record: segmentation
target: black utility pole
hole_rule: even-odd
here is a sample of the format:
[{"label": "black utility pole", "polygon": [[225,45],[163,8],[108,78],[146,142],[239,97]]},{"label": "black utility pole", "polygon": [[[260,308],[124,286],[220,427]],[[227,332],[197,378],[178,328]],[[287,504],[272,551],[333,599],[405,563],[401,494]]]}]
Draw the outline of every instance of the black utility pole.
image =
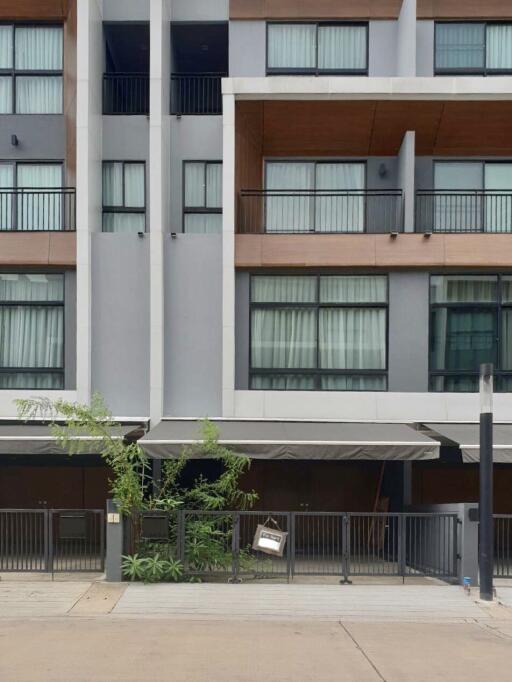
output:
[{"label": "black utility pole", "polygon": [[493,364],[482,364],[480,370],[480,493],[479,516],[480,535],[479,554],[480,589],[480,599],[492,602],[493,596],[493,574],[494,570],[493,545],[493,420],[492,407],[493,385]]}]

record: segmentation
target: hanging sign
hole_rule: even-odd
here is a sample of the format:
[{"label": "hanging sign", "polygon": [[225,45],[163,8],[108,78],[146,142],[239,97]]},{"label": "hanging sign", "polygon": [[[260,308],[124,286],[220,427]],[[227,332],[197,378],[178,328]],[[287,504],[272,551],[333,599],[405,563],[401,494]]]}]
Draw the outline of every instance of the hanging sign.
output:
[{"label": "hanging sign", "polygon": [[282,531],[276,528],[271,528],[262,524],[258,524],[253,541],[253,549],[268,554],[282,557],[284,552],[288,533]]}]

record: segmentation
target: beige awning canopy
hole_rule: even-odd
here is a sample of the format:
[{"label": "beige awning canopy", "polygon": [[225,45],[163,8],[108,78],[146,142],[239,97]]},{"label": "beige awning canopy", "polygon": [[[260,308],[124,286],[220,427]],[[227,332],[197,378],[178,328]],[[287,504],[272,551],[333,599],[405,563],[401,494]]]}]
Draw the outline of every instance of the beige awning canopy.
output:
[{"label": "beige awning canopy", "polygon": [[[449,423],[427,423],[425,425],[433,435],[434,437],[438,436],[442,441],[450,441],[446,444],[457,446],[460,448],[463,461],[467,463],[478,463],[480,460],[480,448],[479,444],[480,440],[478,423],[465,424]],[[497,463],[512,463],[512,424],[494,424],[493,431],[493,460]]]},{"label": "beige awning canopy", "polygon": [[[440,444],[406,424],[386,423],[368,423],[316,421],[264,420],[241,420],[220,419],[212,420],[219,430],[219,443],[228,447],[233,451],[257,459],[278,460],[282,459],[313,460],[426,460],[438,458]],[[201,458],[200,445],[202,441],[202,421],[193,419],[171,419],[162,421],[138,441],[147,454],[154,458],[161,459],[178,457],[186,446],[190,447],[194,457]]]},{"label": "beige awning canopy", "polygon": [[[48,425],[37,423],[19,423],[15,424],[0,424],[0,455],[32,455],[65,454],[64,450],[59,446]],[[141,423],[118,426],[110,430],[113,438],[126,438],[130,433],[140,431]],[[98,454],[100,450],[98,441],[84,434],[78,438],[87,442],[87,447],[83,449],[83,454]]]}]

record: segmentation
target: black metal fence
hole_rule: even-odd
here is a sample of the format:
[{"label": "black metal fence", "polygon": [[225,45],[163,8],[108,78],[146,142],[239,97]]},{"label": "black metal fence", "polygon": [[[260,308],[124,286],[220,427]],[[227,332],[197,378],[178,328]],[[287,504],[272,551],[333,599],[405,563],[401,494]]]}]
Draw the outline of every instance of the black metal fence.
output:
[{"label": "black metal fence", "polygon": [[[140,520],[140,537],[135,546],[125,547],[125,552],[154,553],[171,556],[182,561],[186,574],[205,577],[235,579],[244,575],[259,578],[306,576],[333,576],[348,580],[352,576],[429,576],[447,580],[458,578],[457,539],[458,523],[456,514],[439,513],[419,514],[380,513],[274,512],[250,511],[228,512],[185,511],[167,513],[147,513]],[[277,528],[288,534],[283,556],[270,555],[253,549],[253,541],[258,525]]]},{"label": "black metal fence", "polygon": [[452,191],[431,190],[416,192],[416,232],[467,233],[512,233],[512,192],[478,191]]},{"label": "black metal fence", "polygon": [[512,515],[494,515],[494,577],[499,578],[512,578]]},{"label": "black metal fence", "polygon": [[74,188],[22,188],[12,189],[0,188],[0,231],[74,231],[76,227],[76,193]]},{"label": "black metal fence", "polygon": [[150,88],[149,81],[149,74],[145,73],[105,73],[103,77],[103,115],[145,115],[149,114]]},{"label": "black metal fence", "polygon": [[199,74],[171,74],[171,93],[170,112],[174,115],[222,115],[222,95],[221,80],[228,74],[222,73],[203,73]]},{"label": "black metal fence", "polygon": [[40,509],[30,510],[0,509],[0,572],[71,572],[86,571],[95,572],[104,570],[105,542],[105,533],[104,514],[102,510],[56,510]]},{"label": "black metal fence", "polygon": [[312,233],[380,233],[389,234],[403,231],[403,190],[346,190],[340,191],[314,190],[241,190],[238,205],[238,232],[243,233],[297,234]]}]

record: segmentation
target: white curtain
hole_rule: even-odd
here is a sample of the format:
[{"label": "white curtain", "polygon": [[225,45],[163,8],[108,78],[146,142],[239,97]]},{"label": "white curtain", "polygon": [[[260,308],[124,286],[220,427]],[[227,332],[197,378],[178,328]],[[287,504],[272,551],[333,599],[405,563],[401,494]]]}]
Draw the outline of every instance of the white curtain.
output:
[{"label": "white curtain", "polygon": [[11,164],[0,164],[0,230],[8,230],[12,229],[12,195],[11,190],[13,186],[14,174],[14,166]]},{"label": "white curtain", "polygon": [[318,32],[318,70],[364,70],[367,66],[367,29],[363,26],[320,26]]},{"label": "white curtain", "polygon": [[145,213],[103,213],[103,232],[134,234],[145,231]]},{"label": "white curtain", "polygon": [[253,375],[251,381],[251,388],[255,390],[313,390],[315,387],[315,381],[314,377],[306,375],[294,375]]},{"label": "white curtain", "polygon": [[487,26],[487,69],[512,70],[512,24],[492,24]]},{"label": "white curtain", "polygon": [[[314,230],[314,201],[311,193],[314,188],[315,178],[315,164],[307,162],[268,162],[266,168],[266,190],[274,190],[273,194],[266,199],[266,232],[306,232]],[[282,196],[276,190],[283,190]]]},{"label": "white curtain", "polygon": [[258,276],[251,279],[251,298],[252,302],[266,303],[311,303],[316,301],[317,295],[317,277],[308,276]]},{"label": "white curtain", "polygon": [[19,230],[44,230],[53,231],[62,229],[62,196],[59,192],[51,191],[62,187],[62,166],[58,164],[18,164],[17,169],[17,190],[27,190],[18,194],[17,209],[17,226]]},{"label": "white curtain", "polygon": [[0,26],[0,69],[9,69],[13,66],[12,62],[13,34],[13,27],[10,25]]},{"label": "white curtain", "polygon": [[[61,302],[63,298],[63,277],[59,275],[29,275],[1,274],[0,279],[0,368],[59,368],[63,366],[64,321],[63,308],[59,306],[17,305],[4,306],[1,302]],[[13,372],[0,378],[3,387],[55,388],[59,386],[62,380],[58,375],[44,374],[39,377],[35,375]]]},{"label": "white curtain", "polygon": [[267,60],[269,68],[280,69],[316,69],[316,41],[317,27],[313,24],[268,24],[268,51]]},{"label": "white curtain", "polygon": [[322,390],[340,391],[382,391],[386,389],[386,376],[346,375],[327,375],[321,377],[321,386]]},{"label": "white curtain", "polygon": [[61,114],[63,111],[63,81],[61,76],[16,76],[16,113],[21,114]]},{"label": "white curtain", "polygon": [[275,309],[256,309],[252,311],[252,345],[251,354],[253,367],[271,369],[299,369],[314,368],[316,364],[316,310],[310,309],[273,308]]},{"label": "white curtain", "polygon": [[125,163],[124,168],[125,198],[125,208],[144,208],[145,204],[145,168],[143,163]]},{"label": "white curtain", "polygon": [[[365,184],[365,164],[351,163],[317,163],[316,168],[316,190],[323,190],[315,199],[315,223],[316,231],[323,232],[360,232],[364,231],[365,215],[365,204],[363,196],[354,196],[354,192],[364,190]],[[342,192],[346,190],[347,194],[339,196],[321,196],[330,192]]]},{"label": "white curtain", "polygon": [[440,69],[483,69],[485,65],[485,25],[481,23],[437,23],[436,28],[436,67]]},{"label": "white curtain", "polygon": [[12,77],[8,76],[4,77],[0,77],[0,114],[8,114],[12,113]]},{"label": "white curtain", "polygon": [[382,309],[360,308],[342,308],[340,309],[320,309],[319,327],[320,367],[326,369],[386,369],[386,311]]},{"label": "white curtain", "polygon": [[15,69],[20,70],[63,70],[63,31],[61,27],[49,27],[39,26],[37,27],[16,27],[15,40]]},{"label": "white curtain", "polygon": [[329,276],[320,278],[320,302],[325,303],[387,303],[387,276]]},{"label": "white curtain", "polygon": [[432,303],[492,303],[497,301],[497,276],[476,276],[452,275],[450,276],[435,276],[431,277],[431,281],[430,290]]},{"label": "white curtain", "polygon": [[191,213],[185,215],[184,228],[185,233],[204,234],[214,234],[222,232],[222,214],[218,213]]},{"label": "white curtain", "polygon": [[209,208],[222,208],[222,164],[207,164],[206,169],[206,206]]},{"label": "white curtain", "polygon": [[103,206],[112,207],[123,207],[123,163],[117,163],[109,162],[103,164]]},{"label": "white curtain", "polygon": [[482,191],[484,187],[484,177],[483,162],[436,162],[434,168],[434,186],[437,193],[434,199],[434,231],[444,232],[471,231],[479,232],[482,227]]},{"label": "white curtain", "polygon": [[205,170],[204,163],[198,162],[189,162],[185,164],[185,174],[184,178],[185,186],[185,190],[184,195],[185,207],[194,208],[205,207]]},{"label": "white curtain", "polygon": [[508,163],[486,163],[484,176],[486,193],[485,200],[485,231],[490,232],[497,232],[508,233],[512,232],[512,164]]}]

